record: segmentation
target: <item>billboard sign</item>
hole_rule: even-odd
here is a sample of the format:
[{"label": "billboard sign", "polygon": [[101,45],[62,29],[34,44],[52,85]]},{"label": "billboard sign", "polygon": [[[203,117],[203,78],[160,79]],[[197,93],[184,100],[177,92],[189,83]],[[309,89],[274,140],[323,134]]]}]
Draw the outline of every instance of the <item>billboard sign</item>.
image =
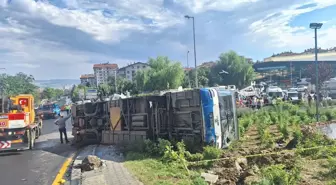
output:
[{"label": "billboard sign", "polygon": [[98,97],[98,93],[97,89],[87,89],[86,94],[86,99],[96,99]]}]

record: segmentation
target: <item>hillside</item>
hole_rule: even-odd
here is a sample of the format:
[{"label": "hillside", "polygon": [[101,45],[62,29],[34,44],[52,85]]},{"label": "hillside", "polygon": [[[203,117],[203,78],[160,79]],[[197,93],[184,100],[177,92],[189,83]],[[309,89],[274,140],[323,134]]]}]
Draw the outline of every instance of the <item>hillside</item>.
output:
[{"label": "hillside", "polygon": [[80,82],[80,80],[76,79],[51,79],[49,80],[35,80],[35,84],[40,87],[42,88],[46,87],[59,88],[63,88],[65,86],[72,86],[74,84],[79,84]]}]

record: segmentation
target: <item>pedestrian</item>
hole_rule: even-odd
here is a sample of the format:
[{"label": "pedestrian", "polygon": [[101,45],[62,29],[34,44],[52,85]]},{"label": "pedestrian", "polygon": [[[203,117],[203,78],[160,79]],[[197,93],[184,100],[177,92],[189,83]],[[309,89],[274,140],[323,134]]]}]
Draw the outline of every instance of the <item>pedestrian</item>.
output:
[{"label": "pedestrian", "polygon": [[65,138],[66,143],[69,143],[69,141],[67,137],[66,128],[66,122],[71,116],[71,114],[69,114],[69,116],[68,114],[65,118],[62,114],[59,119],[55,121],[55,124],[58,125],[59,128],[60,138],[61,143],[63,144],[63,133]]},{"label": "pedestrian", "polygon": [[310,108],[311,106],[312,97],[311,94],[308,94],[308,102]]}]

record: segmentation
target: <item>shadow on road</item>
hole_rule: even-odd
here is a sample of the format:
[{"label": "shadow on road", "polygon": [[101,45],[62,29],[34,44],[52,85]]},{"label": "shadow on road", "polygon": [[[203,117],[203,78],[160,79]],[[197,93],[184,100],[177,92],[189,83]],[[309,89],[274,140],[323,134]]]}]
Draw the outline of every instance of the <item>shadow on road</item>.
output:
[{"label": "shadow on road", "polygon": [[13,156],[18,155],[22,155],[22,153],[20,153],[24,151],[20,151],[11,150],[9,151],[3,151],[0,153],[0,157]]},{"label": "shadow on road", "polygon": [[65,157],[68,157],[70,151],[71,152],[75,152],[79,148],[75,146],[71,146],[71,142],[68,144],[61,144],[59,139],[55,139],[57,138],[53,139],[47,139],[47,140],[36,143],[36,149],[33,150],[41,150],[46,152],[51,153]]}]

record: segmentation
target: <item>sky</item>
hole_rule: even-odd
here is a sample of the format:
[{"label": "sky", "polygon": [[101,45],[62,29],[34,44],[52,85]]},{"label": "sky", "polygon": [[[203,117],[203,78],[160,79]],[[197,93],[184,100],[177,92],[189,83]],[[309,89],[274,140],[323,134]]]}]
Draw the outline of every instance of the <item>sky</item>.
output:
[{"label": "sky", "polygon": [[11,74],[22,72],[31,74],[37,79],[78,79],[80,74],[93,73],[92,64],[108,62],[116,63],[121,67],[133,62],[146,62],[150,57],[167,56],[174,61],[178,61],[187,67],[187,51],[189,50],[189,65],[194,66],[192,20],[186,19],[184,15],[195,16],[195,23],[197,61],[198,65],[204,62],[217,60],[221,53],[232,50],[243,56],[257,60],[261,60],[275,53],[291,50],[295,52],[300,52],[307,48],[314,48],[314,35],[313,30],[309,29],[309,22],[321,22],[325,24],[318,32],[318,46],[324,48],[336,47],[336,0],[211,0],[0,0],[0,68],[5,68],[4,72]]}]

